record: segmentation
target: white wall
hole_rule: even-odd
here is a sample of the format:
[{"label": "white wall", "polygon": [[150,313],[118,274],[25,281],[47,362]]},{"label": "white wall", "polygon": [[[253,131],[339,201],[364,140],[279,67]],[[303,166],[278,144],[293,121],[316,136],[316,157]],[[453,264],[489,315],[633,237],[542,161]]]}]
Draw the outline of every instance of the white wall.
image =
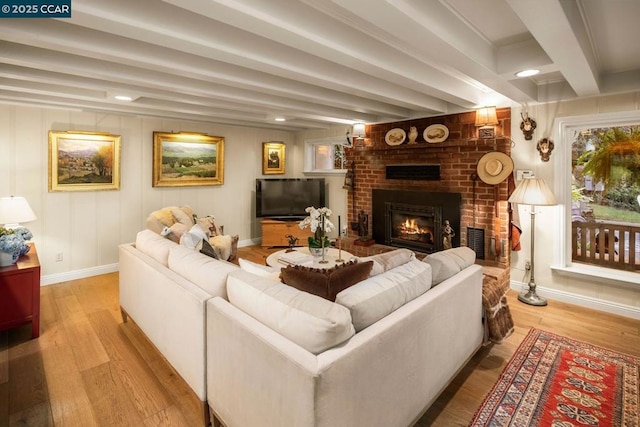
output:
[{"label": "white wall", "polygon": [[[255,178],[262,176],[262,141],[283,141],[286,145],[286,177],[300,177],[302,155],[292,132],[155,119],[54,109],[0,105],[0,196],[17,195],[26,197],[38,218],[35,222],[25,224],[33,233],[42,269],[43,284],[52,283],[117,270],[118,244],[133,241],[137,232],[144,227],[144,220],[150,212],[163,206],[189,204],[200,215],[213,214],[224,227],[226,233],[239,234],[241,243],[250,243],[250,239],[260,239],[260,227],[255,218],[254,203]],[[48,193],[48,130],[76,130],[106,132],[121,135],[121,188],[117,191],[65,192]],[[153,131],[190,131],[225,137],[225,176],[223,185],[202,187],[152,188],[152,165]],[[63,261],[55,262],[56,253],[63,253]]]},{"label": "white wall", "polygon": [[[554,245],[557,238],[554,224],[557,220],[557,207],[540,207],[536,219],[535,250],[535,275],[538,293],[549,298],[577,304],[640,319],[640,287],[631,284],[615,283],[609,280],[562,275],[550,268],[554,263]],[[512,106],[512,135],[513,141],[512,156],[516,169],[532,169],[535,175],[541,177],[553,188],[553,182],[557,175],[554,170],[553,153],[549,162],[542,162],[536,148],[536,144],[541,138],[554,136],[552,130],[554,118],[640,110],[640,93],[591,98],[583,100],[559,103],[552,103],[528,107],[529,116],[537,121],[537,128],[532,141],[525,141],[520,128],[522,106]],[[520,221],[523,231],[521,251],[513,252],[511,273],[512,287],[522,289],[525,261],[531,259],[530,248],[530,218],[528,208],[519,207]],[[555,150],[561,149],[559,141],[553,141],[556,145]],[[635,281],[640,285],[640,274]]]}]

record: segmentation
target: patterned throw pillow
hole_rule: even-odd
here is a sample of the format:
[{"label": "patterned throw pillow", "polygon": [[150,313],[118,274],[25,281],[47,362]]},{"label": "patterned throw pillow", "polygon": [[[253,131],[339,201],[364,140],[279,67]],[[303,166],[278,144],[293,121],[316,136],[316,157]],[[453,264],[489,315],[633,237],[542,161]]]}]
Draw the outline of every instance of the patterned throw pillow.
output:
[{"label": "patterned throw pillow", "polygon": [[201,253],[206,255],[215,259],[219,259],[219,257],[217,253],[210,243],[205,239],[202,239],[202,247],[200,251]]},{"label": "patterned throw pillow", "polygon": [[337,266],[330,269],[320,269],[296,265],[286,267],[281,270],[281,277],[282,282],[299,290],[307,292],[321,297],[334,302],[337,294],[343,290],[359,282],[368,278],[373,266],[373,261],[359,263],[355,260]]}]

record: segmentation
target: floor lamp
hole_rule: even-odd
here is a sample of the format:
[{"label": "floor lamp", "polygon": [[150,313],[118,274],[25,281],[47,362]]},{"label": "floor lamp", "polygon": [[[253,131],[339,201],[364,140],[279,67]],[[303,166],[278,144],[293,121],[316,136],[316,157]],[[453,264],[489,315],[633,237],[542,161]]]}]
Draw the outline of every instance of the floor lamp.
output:
[{"label": "floor lamp", "polygon": [[528,205],[530,206],[531,224],[531,249],[530,253],[531,261],[531,270],[528,291],[519,294],[518,299],[522,302],[532,305],[539,306],[547,305],[547,300],[536,293],[536,287],[534,275],[535,269],[534,259],[535,257],[534,249],[535,233],[535,210],[536,206],[549,206],[558,204],[553,193],[544,181],[540,178],[533,177],[531,178],[523,178],[507,201],[511,202],[510,203]]}]

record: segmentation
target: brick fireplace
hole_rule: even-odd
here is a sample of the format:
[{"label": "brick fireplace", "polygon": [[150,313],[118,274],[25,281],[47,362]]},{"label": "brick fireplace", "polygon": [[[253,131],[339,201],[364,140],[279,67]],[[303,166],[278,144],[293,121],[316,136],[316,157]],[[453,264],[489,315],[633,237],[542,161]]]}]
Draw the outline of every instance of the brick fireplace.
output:
[{"label": "brick fireplace", "polygon": [[[496,138],[490,139],[479,139],[475,121],[475,112],[471,112],[382,124],[368,125],[366,131],[367,138],[355,141],[353,148],[347,149],[347,160],[354,165],[354,190],[349,190],[348,205],[349,222],[358,222],[358,212],[363,211],[369,216],[369,235],[376,237],[376,246],[368,248],[353,245],[352,239],[345,239],[344,248],[358,255],[387,251],[389,244],[381,243],[378,238],[381,213],[374,206],[373,196],[374,190],[388,190],[392,193],[403,191],[435,193],[451,193],[459,197],[459,218],[452,218],[450,213],[439,213],[438,221],[455,219],[455,238],[453,246],[467,246],[468,237],[478,238],[476,231],[483,230],[483,252],[478,258],[483,259],[482,264],[507,269],[510,261],[508,194],[507,180],[496,186],[486,184],[479,179],[474,179],[478,162],[483,155],[492,151],[499,151],[511,155],[510,121],[510,108],[497,109],[499,124],[495,129]],[[416,144],[387,145],[385,141],[386,132],[394,128],[401,128],[408,132],[411,126],[417,127],[419,134]],[[422,130],[433,124],[444,124],[449,130],[449,136],[443,143],[427,143],[422,138]],[[433,224],[433,239],[441,239],[441,224]],[[410,248],[423,253],[428,253],[441,248],[435,246],[426,248],[422,251],[409,244]],[[425,225],[423,234],[430,233]],[[468,230],[473,231],[473,236],[468,236]],[[401,209],[407,203],[399,202]],[[349,236],[357,235],[353,230]],[[493,221],[496,216],[500,221]]]}]

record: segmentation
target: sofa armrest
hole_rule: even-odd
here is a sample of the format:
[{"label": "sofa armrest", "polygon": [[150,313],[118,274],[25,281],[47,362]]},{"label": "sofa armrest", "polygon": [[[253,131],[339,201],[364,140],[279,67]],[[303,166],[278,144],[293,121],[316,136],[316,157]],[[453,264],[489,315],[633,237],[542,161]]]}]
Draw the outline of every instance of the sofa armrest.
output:
[{"label": "sofa armrest", "polygon": [[285,338],[238,309],[222,298],[217,297],[207,301],[207,387],[209,404],[219,418],[227,425],[273,427],[289,426],[314,427],[314,392],[316,379],[316,356]]},{"label": "sofa armrest", "polygon": [[[481,346],[483,337],[482,314],[482,269],[478,266],[471,266],[445,281],[358,333],[343,346],[337,346],[318,355],[318,372],[321,378],[317,392],[316,413],[336,417],[328,422],[319,422],[317,426],[342,426],[357,425],[378,426],[413,425]],[[361,403],[357,405],[344,405],[345,400]]]},{"label": "sofa armrest", "polygon": [[202,401],[206,400],[205,341],[205,303],[211,296],[207,292],[138,250],[132,244],[122,244],[119,248],[119,300],[121,306],[194,391]]}]

